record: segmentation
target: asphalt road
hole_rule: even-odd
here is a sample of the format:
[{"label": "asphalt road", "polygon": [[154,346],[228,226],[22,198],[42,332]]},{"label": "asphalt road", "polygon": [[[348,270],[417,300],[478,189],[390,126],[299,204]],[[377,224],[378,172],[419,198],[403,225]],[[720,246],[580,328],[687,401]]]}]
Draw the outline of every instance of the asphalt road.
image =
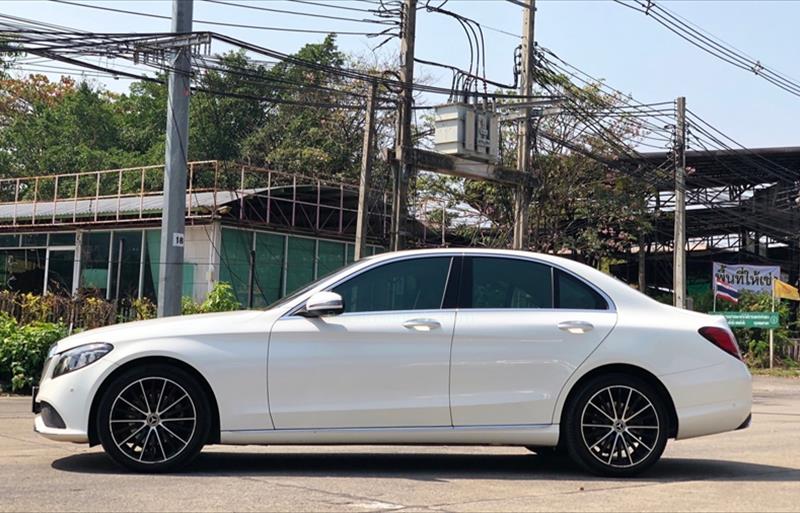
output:
[{"label": "asphalt road", "polygon": [[751,429],[722,435],[670,443],[662,461],[641,478],[618,480],[589,477],[564,464],[548,464],[522,448],[410,447],[210,447],[186,473],[173,475],[134,475],[118,470],[99,449],[47,441],[33,434],[28,397],[0,398],[0,511],[426,511],[800,511],[800,380],[756,378],[754,385],[754,419]]}]

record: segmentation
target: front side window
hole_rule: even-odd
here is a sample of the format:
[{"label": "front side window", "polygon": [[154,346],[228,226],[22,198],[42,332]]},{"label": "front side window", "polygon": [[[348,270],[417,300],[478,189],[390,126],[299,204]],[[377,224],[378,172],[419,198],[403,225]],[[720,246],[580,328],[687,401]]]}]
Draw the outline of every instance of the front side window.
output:
[{"label": "front side window", "polygon": [[366,271],[333,288],[332,291],[342,296],[346,313],[409,310],[428,310],[441,308],[450,268],[451,257],[429,257],[403,260],[386,264]]},{"label": "front side window", "polygon": [[535,262],[508,258],[474,257],[469,258],[465,270],[461,296],[463,306],[467,308],[498,309],[518,309],[553,308],[552,270],[550,266]]}]

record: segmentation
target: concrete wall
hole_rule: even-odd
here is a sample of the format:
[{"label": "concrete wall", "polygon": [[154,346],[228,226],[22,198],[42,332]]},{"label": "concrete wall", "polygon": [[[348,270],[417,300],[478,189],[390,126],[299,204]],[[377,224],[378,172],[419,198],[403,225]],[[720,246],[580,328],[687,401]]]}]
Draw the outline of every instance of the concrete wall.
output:
[{"label": "concrete wall", "polygon": [[185,232],[184,262],[192,266],[193,299],[198,302],[202,302],[213,287],[214,283],[219,280],[219,252],[214,248],[219,248],[220,240],[219,222],[211,225],[187,226]]}]

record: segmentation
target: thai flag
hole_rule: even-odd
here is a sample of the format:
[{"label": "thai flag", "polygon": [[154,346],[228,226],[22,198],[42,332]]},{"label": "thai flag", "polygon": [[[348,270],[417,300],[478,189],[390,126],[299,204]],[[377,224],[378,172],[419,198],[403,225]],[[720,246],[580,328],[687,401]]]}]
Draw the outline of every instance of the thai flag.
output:
[{"label": "thai flag", "polygon": [[731,285],[725,281],[715,276],[715,286],[714,288],[715,296],[727,301],[734,303],[738,303],[739,297],[739,291]]}]

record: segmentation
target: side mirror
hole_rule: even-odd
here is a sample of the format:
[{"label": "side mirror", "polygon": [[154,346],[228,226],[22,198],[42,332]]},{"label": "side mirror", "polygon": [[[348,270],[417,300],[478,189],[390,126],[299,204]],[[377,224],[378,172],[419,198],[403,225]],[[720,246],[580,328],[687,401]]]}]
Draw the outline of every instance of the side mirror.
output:
[{"label": "side mirror", "polygon": [[324,291],[313,294],[306,302],[302,315],[308,317],[319,317],[327,315],[334,315],[344,312],[344,306],[343,298],[339,294],[332,292]]}]

